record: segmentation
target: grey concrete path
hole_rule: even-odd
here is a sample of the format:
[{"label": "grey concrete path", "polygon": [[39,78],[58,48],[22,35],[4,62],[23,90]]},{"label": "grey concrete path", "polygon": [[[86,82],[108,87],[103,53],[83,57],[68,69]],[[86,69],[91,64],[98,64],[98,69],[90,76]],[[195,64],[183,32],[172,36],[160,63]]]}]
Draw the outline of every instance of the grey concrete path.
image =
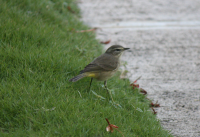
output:
[{"label": "grey concrete path", "polygon": [[127,61],[127,66],[121,68],[129,70],[128,77],[132,82],[141,75],[142,77],[137,83],[148,92],[148,97],[155,101],[154,102],[158,101],[162,107],[155,110],[158,112],[157,116],[164,128],[170,130],[174,136],[189,137],[200,137],[200,0],[167,0],[163,1],[157,0],[111,0],[79,0],[79,5],[82,12],[82,18],[84,22],[92,27],[98,27],[102,29],[97,31],[97,39],[104,41],[111,39],[111,43],[105,46],[105,49],[114,44],[119,44],[126,47],[130,47],[131,51],[125,53],[122,59]]}]

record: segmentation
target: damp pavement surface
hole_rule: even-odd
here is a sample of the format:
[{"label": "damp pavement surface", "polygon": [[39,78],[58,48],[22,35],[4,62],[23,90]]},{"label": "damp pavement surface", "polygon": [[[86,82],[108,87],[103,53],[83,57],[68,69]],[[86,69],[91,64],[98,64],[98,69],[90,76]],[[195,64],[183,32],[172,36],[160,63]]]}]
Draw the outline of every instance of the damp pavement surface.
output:
[{"label": "damp pavement surface", "polygon": [[120,68],[123,70],[128,70],[127,76],[130,80],[132,82],[140,76],[142,76],[140,80],[137,83],[148,92],[148,98],[155,103],[157,100],[161,107],[156,108],[157,114],[157,118],[160,119],[162,126],[166,129],[170,131],[172,135],[180,137],[200,137],[200,0],[168,0],[164,1],[156,0],[138,0],[115,0],[111,1],[107,0],[79,0],[78,3],[82,13],[82,18],[83,22],[91,27],[99,27],[96,32],[98,41],[103,41],[112,40],[109,44],[105,45],[105,49],[114,44],[118,44],[127,47],[131,48],[131,50],[125,52],[121,60],[128,63]]}]

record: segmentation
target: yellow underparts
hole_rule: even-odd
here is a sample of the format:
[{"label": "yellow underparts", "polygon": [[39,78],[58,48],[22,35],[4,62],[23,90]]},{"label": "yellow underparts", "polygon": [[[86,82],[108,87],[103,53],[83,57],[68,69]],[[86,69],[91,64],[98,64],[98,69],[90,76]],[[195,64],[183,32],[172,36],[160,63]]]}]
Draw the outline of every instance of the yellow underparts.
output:
[{"label": "yellow underparts", "polygon": [[96,76],[96,74],[94,73],[87,73],[87,77],[91,77],[95,78]]}]

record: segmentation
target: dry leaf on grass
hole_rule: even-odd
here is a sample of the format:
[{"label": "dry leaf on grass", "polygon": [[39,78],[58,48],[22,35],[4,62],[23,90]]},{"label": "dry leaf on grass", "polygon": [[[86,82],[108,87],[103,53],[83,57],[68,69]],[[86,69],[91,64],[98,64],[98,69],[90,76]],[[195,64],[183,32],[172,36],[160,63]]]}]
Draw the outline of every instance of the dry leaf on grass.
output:
[{"label": "dry leaf on grass", "polygon": [[[118,126],[111,124],[110,123],[108,119],[106,118],[105,118],[108,124],[107,128],[106,126],[106,131],[109,132],[111,132],[111,134],[114,130],[115,129],[122,134],[123,137],[124,137],[124,136],[121,131],[116,128],[120,128]],[[114,129],[113,130],[113,128],[114,128]]]},{"label": "dry leaf on grass", "polygon": [[129,85],[133,87],[133,89],[138,88],[140,92],[144,94],[145,96],[147,93],[147,91],[142,88],[139,88],[139,84],[136,84],[137,80],[138,80],[142,77],[141,76],[139,77],[132,83]]}]

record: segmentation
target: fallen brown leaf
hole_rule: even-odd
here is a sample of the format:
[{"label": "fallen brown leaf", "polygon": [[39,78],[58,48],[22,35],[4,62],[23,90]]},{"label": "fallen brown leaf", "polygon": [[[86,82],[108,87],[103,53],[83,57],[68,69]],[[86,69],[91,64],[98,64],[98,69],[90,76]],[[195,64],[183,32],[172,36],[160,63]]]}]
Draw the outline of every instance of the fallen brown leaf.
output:
[{"label": "fallen brown leaf", "polygon": [[144,94],[142,95],[146,95],[147,93],[147,91],[142,88],[140,88],[140,92]]},{"label": "fallen brown leaf", "polygon": [[124,136],[121,131],[116,128],[120,128],[118,126],[111,124],[110,123],[108,119],[106,118],[105,118],[108,124],[107,128],[106,126],[106,131],[109,132],[113,133],[112,132],[114,131],[113,128],[115,129],[122,134],[123,137],[124,137]]},{"label": "fallen brown leaf", "polygon": [[110,40],[106,40],[108,41],[104,41],[104,42],[102,41],[99,43],[104,44],[108,44],[112,41]]},{"label": "fallen brown leaf", "polygon": [[142,88],[139,88],[139,84],[136,84],[137,80],[138,80],[142,77],[141,76],[139,77],[132,83],[129,85],[133,87],[133,89],[138,88],[141,93],[143,93],[143,95],[146,95],[147,93],[147,91]]},{"label": "fallen brown leaf", "polygon": [[159,105],[156,101],[155,105],[152,101],[150,104],[150,107],[160,107],[160,103]]},{"label": "fallen brown leaf", "polygon": [[154,116],[156,113],[157,115],[157,113],[153,107],[151,107],[153,111]]}]

